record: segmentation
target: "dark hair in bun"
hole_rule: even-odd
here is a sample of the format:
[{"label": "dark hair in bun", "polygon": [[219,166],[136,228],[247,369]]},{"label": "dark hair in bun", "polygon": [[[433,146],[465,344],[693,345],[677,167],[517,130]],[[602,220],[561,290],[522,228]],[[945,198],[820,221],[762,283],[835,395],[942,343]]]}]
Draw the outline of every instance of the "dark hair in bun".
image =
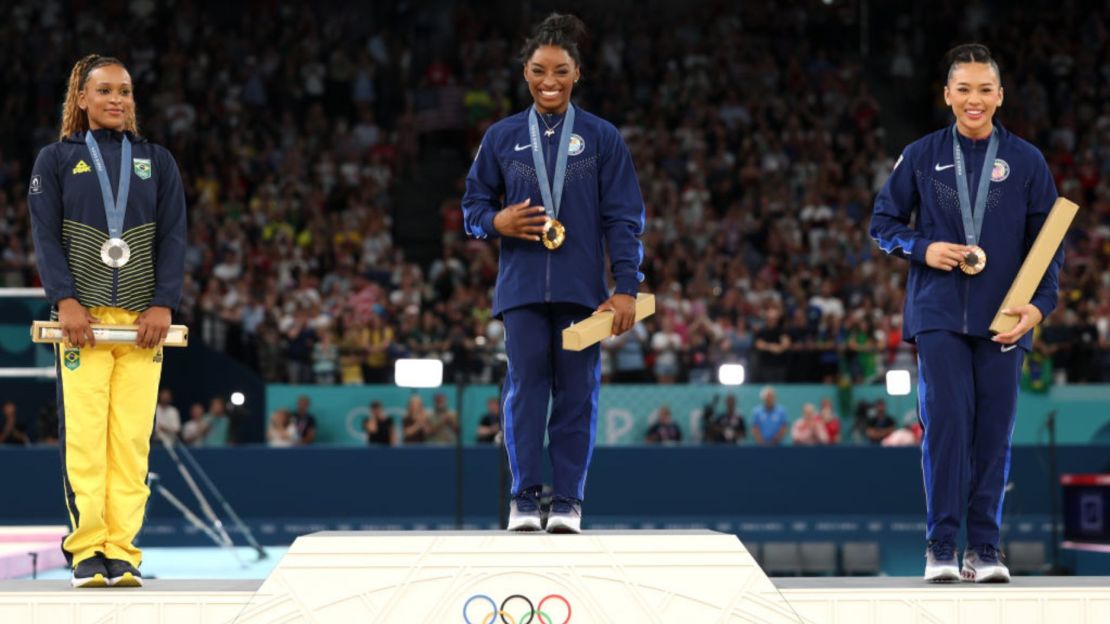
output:
[{"label": "dark hair in bun", "polygon": [[948,65],[947,79],[950,81],[953,73],[958,65],[966,63],[983,63],[988,64],[992,67],[1001,87],[1001,74],[998,64],[993,58],[988,47],[977,43],[960,44],[949,50],[945,57]]},{"label": "dark hair in bun", "polygon": [[568,14],[551,13],[533,29],[532,35],[525,43],[520,52],[522,64],[526,64],[538,47],[552,45],[563,48],[574,61],[576,65],[581,66],[581,58],[578,45],[586,38],[586,28],[584,24],[578,17]]}]

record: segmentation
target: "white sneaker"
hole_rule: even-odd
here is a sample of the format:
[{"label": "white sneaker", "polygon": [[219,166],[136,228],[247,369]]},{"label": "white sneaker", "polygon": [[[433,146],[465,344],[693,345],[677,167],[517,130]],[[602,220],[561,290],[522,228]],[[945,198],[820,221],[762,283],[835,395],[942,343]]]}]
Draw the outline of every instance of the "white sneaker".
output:
[{"label": "white sneaker", "polygon": [[940,540],[930,541],[926,553],[926,565],[924,577],[925,581],[935,583],[958,582],[961,577],[957,562],[957,556],[955,546],[952,542]]},{"label": "white sneaker", "polygon": [[1010,574],[1008,569],[1001,561],[1001,553],[992,545],[982,545],[969,548],[964,553],[961,575],[964,580],[980,583],[1010,583]]},{"label": "white sneaker", "polygon": [[571,533],[576,534],[581,532],[581,504],[578,500],[555,496],[552,501],[547,521],[546,530],[550,533]]},{"label": "white sneaker", "polygon": [[538,488],[529,488],[522,491],[511,500],[507,531],[542,531],[542,522],[540,506],[538,498]]}]

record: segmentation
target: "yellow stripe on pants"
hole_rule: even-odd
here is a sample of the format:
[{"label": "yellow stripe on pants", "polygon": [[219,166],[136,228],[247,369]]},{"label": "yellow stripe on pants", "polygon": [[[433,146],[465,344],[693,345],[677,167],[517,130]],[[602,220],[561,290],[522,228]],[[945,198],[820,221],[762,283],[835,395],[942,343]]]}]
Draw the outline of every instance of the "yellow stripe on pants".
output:
[{"label": "yellow stripe on pants", "polygon": [[[109,558],[125,560],[138,567],[142,552],[132,544],[142,525],[149,489],[146,483],[150,445],[162,363],[162,349],[140,349],[132,345],[99,345],[78,350],[59,347],[59,382],[62,398],[62,441],[67,506],[70,513],[72,531],[63,542],[63,548],[74,566],[99,552]],[[89,311],[104,324],[136,324],[139,313],[118,308],[98,307]]]}]

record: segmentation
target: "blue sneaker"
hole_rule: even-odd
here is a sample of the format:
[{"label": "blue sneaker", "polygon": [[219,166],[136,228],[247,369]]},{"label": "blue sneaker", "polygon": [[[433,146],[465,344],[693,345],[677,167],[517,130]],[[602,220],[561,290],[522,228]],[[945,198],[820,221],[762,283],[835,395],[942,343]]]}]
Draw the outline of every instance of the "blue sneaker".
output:
[{"label": "blue sneaker", "polygon": [[542,531],[542,522],[539,496],[541,488],[537,485],[520,491],[511,501],[507,531]]},{"label": "blue sneaker", "polygon": [[956,582],[961,578],[957,562],[957,555],[954,542],[945,540],[931,540],[926,551],[926,564],[924,580],[935,583]]},{"label": "blue sneaker", "polygon": [[1010,583],[1010,576],[1008,568],[1001,562],[1002,554],[995,546],[987,544],[970,547],[965,551],[961,573],[964,580],[980,583]]},{"label": "blue sneaker", "polygon": [[576,534],[581,532],[581,502],[573,498],[555,496],[552,500],[546,526],[547,533],[572,533]]}]

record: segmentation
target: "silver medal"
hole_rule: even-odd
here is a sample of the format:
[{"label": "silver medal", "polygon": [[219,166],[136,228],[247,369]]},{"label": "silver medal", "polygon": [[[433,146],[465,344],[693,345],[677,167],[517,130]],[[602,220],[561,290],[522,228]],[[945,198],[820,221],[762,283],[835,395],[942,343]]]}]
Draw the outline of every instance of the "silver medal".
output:
[{"label": "silver medal", "polygon": [[100,251],[102,261],[108,266],[114,268],[119,268],[123,266],[128,262],[131,252],[129,247],[123,239],[119,238],[111,238],[103,244]]}]

